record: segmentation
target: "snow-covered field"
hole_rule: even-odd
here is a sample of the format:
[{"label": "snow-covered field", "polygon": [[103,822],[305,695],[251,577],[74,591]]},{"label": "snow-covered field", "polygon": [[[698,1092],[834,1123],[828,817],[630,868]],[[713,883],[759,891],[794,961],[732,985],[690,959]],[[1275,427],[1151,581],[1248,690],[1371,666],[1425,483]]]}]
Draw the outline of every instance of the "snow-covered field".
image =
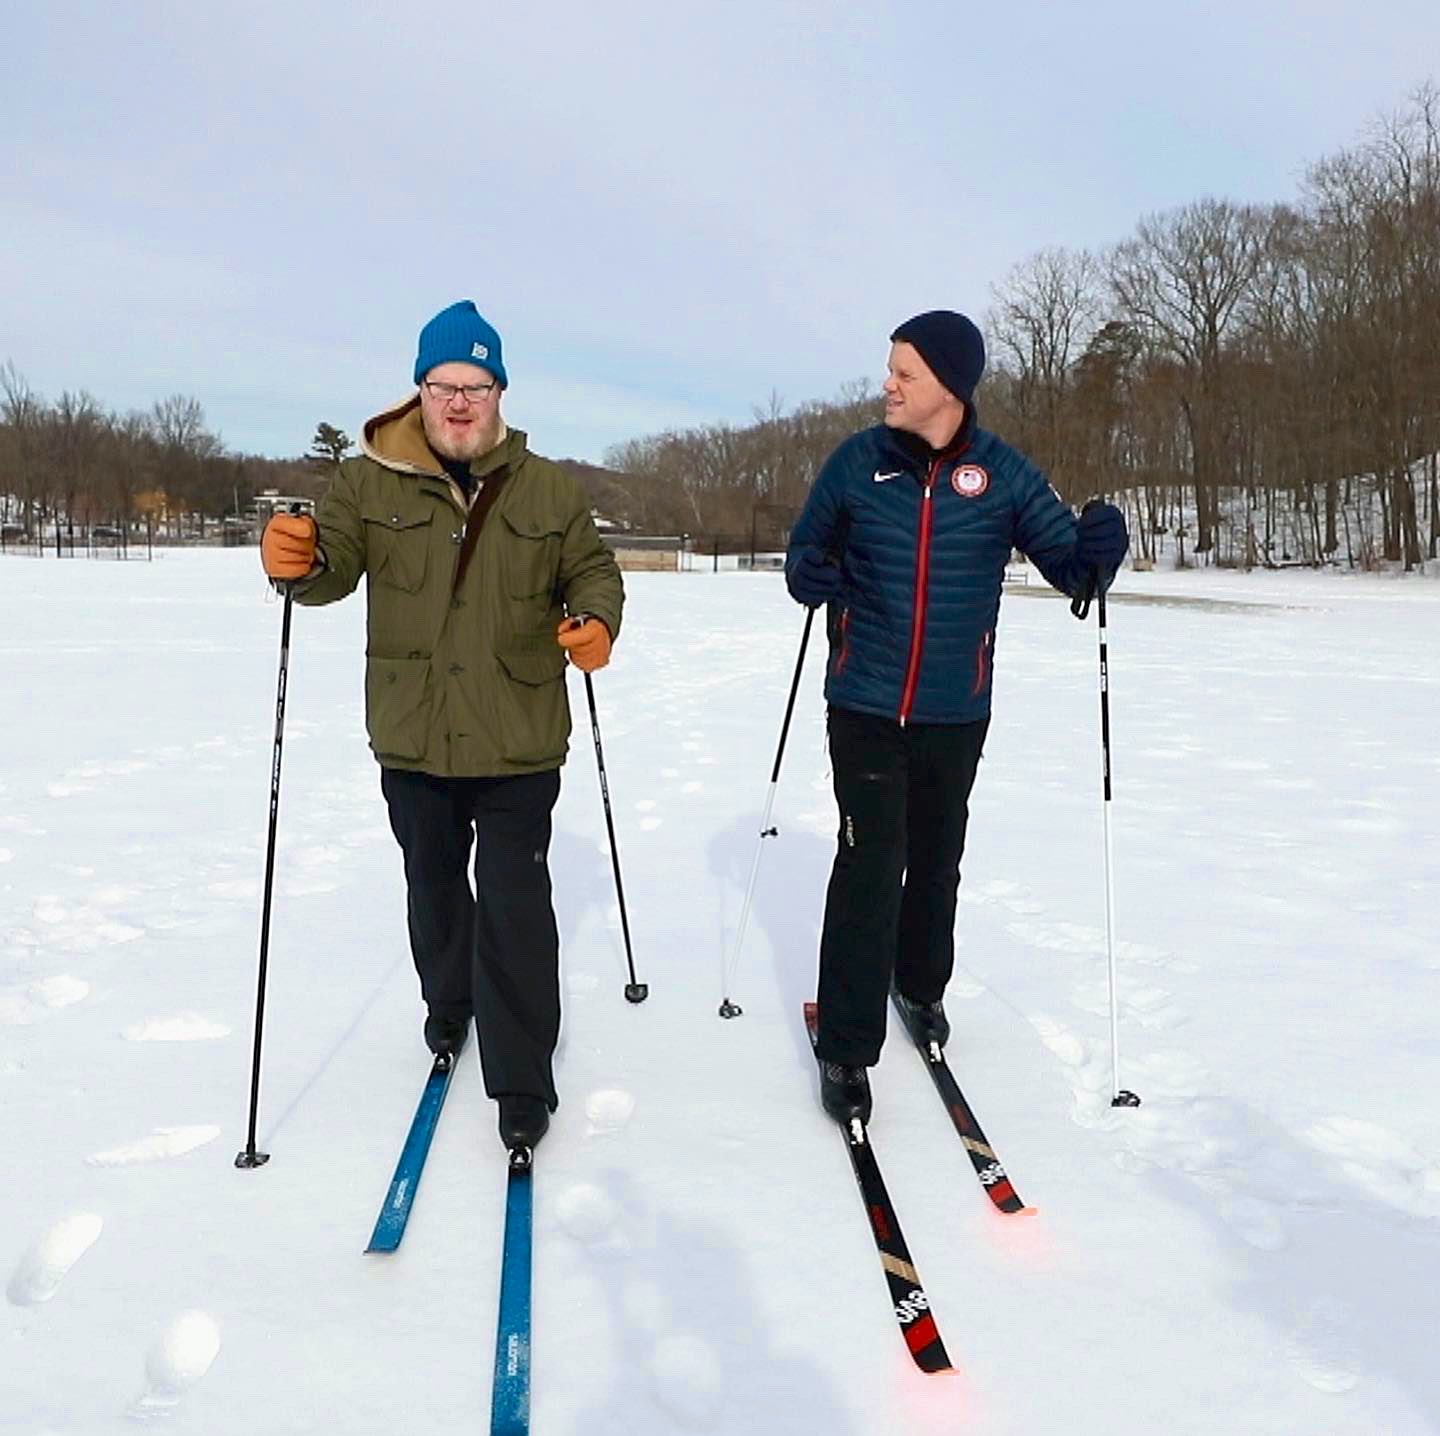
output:
[{"label": "snow-covered field", "polygon": [[[1123,1081],[1145,1105],[1110,1109],[1095,629],[1036,591],[1006,596],[998,645],[996,718],[976,794],[960,913],[951,1062],[1035,1218],[1003,1218],[987,1203],[914,1051],[892,1040],[875,1075],[874,1143],[958,1376],[924,1378],[907,1359],[841,1138],[820,1112],[799,1006],[810,994],[832,823],[816,650],[808,665],[734,995],[745,1017],[720,1022],[721,958],[737,921],[802,619],[774,575],[635,575],[616,663],[596,681],[637,963],[651,999],[631,1007],[582,688],[553,851],[567,990],[560,1111],[538,1158],[533,1429],[542,1436],[689,1432],[1035,1436],[1044,1433],[1408,1436],[1440,1430],[1440,940],[1440,584],[1333,576],[1125,575],[1110,615]],[[0,1285],[0,1432],[92,1436],[153,1419],[188,1433],[460,1433],[487,1429],[504,1184],[503,1157],[470,1050],[456,1077],[403,1249],[391,1259],[361,1256],[427,1068],[404,930],[400,866],[361,729],[362,600],[295,616],[260,1127],[268,1167],[236,1171],[245,1129],[280,606],[267,595],[253,551],[167,553],[153,564],[0,560]]]}]

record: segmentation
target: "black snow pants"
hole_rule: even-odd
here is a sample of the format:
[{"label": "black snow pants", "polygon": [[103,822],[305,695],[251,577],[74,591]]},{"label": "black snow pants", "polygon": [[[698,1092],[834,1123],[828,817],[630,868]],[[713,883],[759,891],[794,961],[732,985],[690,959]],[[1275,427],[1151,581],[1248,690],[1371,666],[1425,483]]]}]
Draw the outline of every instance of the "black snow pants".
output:
[{"label": "black snow pants", "polygon": [[[403,851],[410,944],[424,999],[431,1014],[460,1020],[474,1014],[485,1088],[491,1097],[517,1092],[542,1098],[553,1111],[558,1104],[551,1065],[560,1025],[558,940],[548,863],[552,811],[560,788],[559,771],[495,778],[444,778],[398,769],[382,769],[382,785],[392,830]],[[474,890],[466,872],[474,845]]]},{"label": "black snow pants", "polygon": [[837,852],[828,886],[820,952],[818,1053],[824,1060],[865,1067],[878,1061],[885,1034],[889,986],[892,979],[903,994],[919,1003],[940,1000],[953,971],[955,911],[970,795],[989,723],[910,725],[831,706],[828,715],[829,742],[839,819]]}]

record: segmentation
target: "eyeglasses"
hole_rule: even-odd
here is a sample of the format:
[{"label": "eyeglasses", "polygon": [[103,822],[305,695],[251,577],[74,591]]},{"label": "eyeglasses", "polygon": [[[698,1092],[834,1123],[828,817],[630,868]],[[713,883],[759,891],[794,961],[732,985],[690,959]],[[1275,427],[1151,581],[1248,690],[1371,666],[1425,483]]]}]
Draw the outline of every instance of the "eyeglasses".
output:
[{"label": "eyeglasses", "polygon": [[451,383],[426,379],[422,381],[425,388],[432,398],[445,403],[451,402],[458,396],[462,396],[467,403],[482,401],[496,388],[496,381],[482,384],[459,385]]}]

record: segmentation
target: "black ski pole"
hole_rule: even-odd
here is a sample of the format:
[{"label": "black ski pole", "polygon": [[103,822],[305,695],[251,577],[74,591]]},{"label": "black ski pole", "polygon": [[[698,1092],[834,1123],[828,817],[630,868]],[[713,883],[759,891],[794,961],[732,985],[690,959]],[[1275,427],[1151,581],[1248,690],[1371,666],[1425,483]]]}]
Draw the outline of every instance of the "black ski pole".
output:
[{"label": "black ski pole", "polygon": [[728,997],[730,980],[737,966],[750,911],[765,839],[778,835],[778,829],[770,821],[777,789],[780,770],[816,608],[808,606],[802,635],[786,706],[762,818],[761,826],[736,936],[730,959],[722,964],[722,1000],[717,1014],[722,1018],[729,1019],[742,1015],[743,1009]]},{"label": "black ski pole", "polygon": [[642,1003],[648,995],[648,984],[637,982],[612,812],[592,678],[587,671],[584,676],[602,798],[612,859],[629,975],[629,980],[624,989],[625,998],[632,1003]]},{"label": "black ski pole", "polygon": [[1083,596],[1078,595],[1072,602],[1072,613],[1081,620],[1087,616],[1092,595],[1097,598],[1101,720],[1107,957],[1112,1058],[1112,1107],[1137,1107],[1142,1100],[1132,1091],[1121,1088],[1119,1078],[1118,1003],[1114,932],[1115,920],[1112,825],[1111,820],[1112,781],[1109,700],[1106,592],[1097,572],[1092,570]]},{"label": "black ski pole", "polygon": [[247,1144],[235,1159],[236,1167],[246,1169],[258,1167],[269,1161],[269,1154],[256,1151],[256,1134],[263,1025],[278,814],[283,736],[293,598],[291,585],[286,584],[284,594],[270,793],[268,839],[262,909],[256,1009]]}]

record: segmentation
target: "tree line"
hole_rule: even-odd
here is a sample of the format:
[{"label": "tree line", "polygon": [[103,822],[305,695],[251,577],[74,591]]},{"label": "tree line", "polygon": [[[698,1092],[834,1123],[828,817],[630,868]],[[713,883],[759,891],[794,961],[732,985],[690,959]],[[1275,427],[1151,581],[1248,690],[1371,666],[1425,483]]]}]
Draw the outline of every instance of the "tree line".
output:
[{"label": "tree line", "polygon": [[124,533],[139,525],[167,537],[198,532],[199,538],[228,515],[242,516],[265,487],[293,493],[314,492],[317,473],[304,460],[277,460],[228,452],[195,398],[177,394],[156,402],[147,410],[115,413],[86,391],[67,391],[51,402],[36,393],[11,361],[0,367],[0,513],[9,530],[38,538],[48,530],[114,525]]},{"label": "tree line", "polygon": [[[1178,558],[1237,564],[1401,561],[1408,569],[1438,554],[1440,523],[1440,91],[1428,83],[1397,113],[1376,123],[1360,143],[1311,166],[1295,201],[1254,206],[1211,197],[1140,221],[1131,236],[1102,253],[1051,247],[1028,258],[996,286],[984,325],[992,362],[976,398],[982,421],[1039,462],[1067,501],[1109,496],[1129,510],[1136,557],[1144,561],[1173,546]],[[641,527],[743,535],[797,510],[827,453],[848,433],[880,417],[879,396],[860,384],[831,404],[810,404],[786,416],[775,402],[747,426],[720,424],[629,441],[608,454],[615,514]]]},{"label": "tree line", "polygon": [[[1038,461],[1067,502],[1109,496],[1128,510],[1138,560],[1165,553],[1217,563],[1423,562],[1440,545],[1440,92],[1430,82],[1353,146],[1311,165],[1294,201],[1249,205],[1211,197],[1140,220],[1130,236],[1102,253],[1052,247],[1029,257],[996,286],[984,324],[992,363],[976,399],[983,422]],[[0,517],[30,533],[65,521],[192,527],[247,512],[261,489],[314,496],[352,443],[340,429],[321,423],[306,458],[278,460],[228,453],[196,399],[176,394],[143,411],[115,415],[84,391],[44,401],[10,362],[0,368]],[[823,460],[845,436],[880,419],[881,399],[873,384],[856,382],[832,399],[786,410],[776,395],[745,424],[719,423],[632,439],[611,449],[601,467],[567,460],[602,515],[635,530],[688,534],[731,547],[780,545]]]}]

